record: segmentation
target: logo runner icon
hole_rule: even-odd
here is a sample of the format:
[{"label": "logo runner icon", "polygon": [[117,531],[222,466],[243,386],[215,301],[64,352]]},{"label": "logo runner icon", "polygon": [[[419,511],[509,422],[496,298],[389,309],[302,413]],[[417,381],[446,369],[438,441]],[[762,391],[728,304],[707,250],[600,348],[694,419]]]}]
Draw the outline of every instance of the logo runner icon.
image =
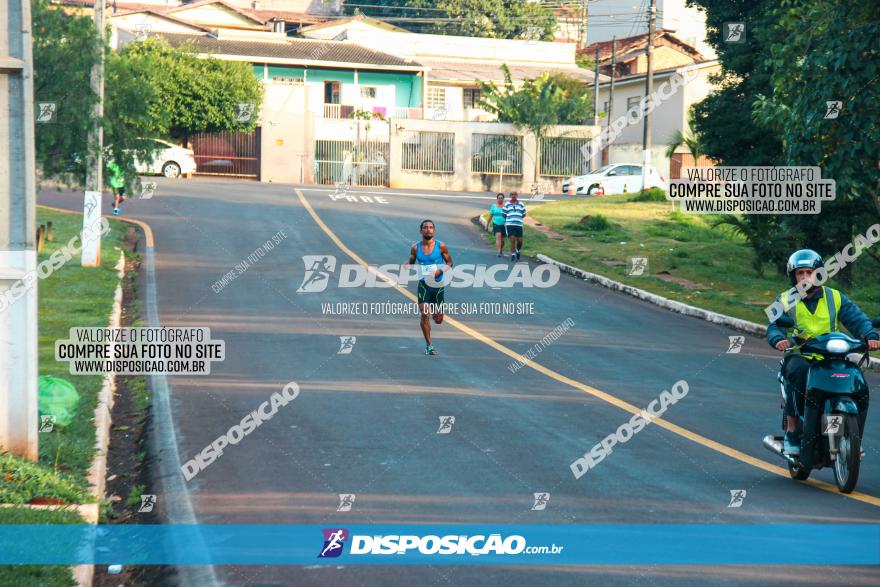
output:
[{"label": "logo runner icon", "polygon": [[745,336],[729,336],[729,347],[726,352],[729,354],[739,354],[744,344]]},{"label": "logo runner icon", "polygon": [[354,494],[339,494],[340,503],[337,509],[338,512],[344,512],[351,511],[356,495]]},{"label": "logo runner icon", "polygon": [[157,499],[155,494],[141,494],[141,504],[138,510],[139,514],[140,512],[147,513],[152,512],[156,503]]},{"label": "logo runner icon", "polygon": [[57,110],[57,104],[53,102],[41,102],[37,103],[38,111],[36,122],[41,123],[47,123],[52,122]]},{"label": "logo runner icon", "polygon": [[824,116],[825,119],[837,119],[841,111],[843,103],[842,101],[826,101],[826,112]]},{"label": "logo runner icon", "polygon": [[534,493],[534,503],[531,509],[534,511],[538,511],[545,510],[550,498],[550,494],[545,492],[538,493]]},{"label": "logo runner icon", "polygon": [[747,494],[747,490],[730,490],[730,502],[728,506],[730,508],[737,508],[741,507]]},{"label": "logo runner icon", "polygon": [[452,430],[455,420],[455,416],[439,416],[440,425],[436,433],[439,434],[449,434]]},{"label": "logo runner icon", "polygon": [[724,42],[731,43],[742,43],[745,39],[745,23],[730,22],[732,23],[723,23]]},{"label": "logo runner icon", "polygon": [[351,354],[351,353],[356,342],[356,336],[340,336],[340,347],[337,354]]},{"label": "logo runner icon", "polygon": [[823,430],[823,434],[839,435],[841,426],[843,422],[843,417],[839,415],[825,415],[825,425]]},{"label": "logo runner icon", "polygon": [[647,269],[648,265],[648,259],[645,257],[630,257],[630,264],[627,273],[631,276],[639,276],[644,275]]},{"label": "logo runner icon", "polygon": [[349,538],[348,530],[341,528],[336,529],[323,529],[324,538],[322,551],[319,553],[318,558],[333,558],[338,557],[342,554],[345,541]]},{"label": "logo runner icon", "polygon": [[329,278],[335,269],[336,265],[336,257],[329,255],[304,255],[303,260],[306,272],[305,276],[301,285],[297,290],[298,293],[312,293],[323,292],[326,288],[329,282]]},{"label": "logo runner icon", "polygon": [[44,433],[52,432],[56,421],[56,416],[52,415],[40,415],[40,421],[39,432]]}]

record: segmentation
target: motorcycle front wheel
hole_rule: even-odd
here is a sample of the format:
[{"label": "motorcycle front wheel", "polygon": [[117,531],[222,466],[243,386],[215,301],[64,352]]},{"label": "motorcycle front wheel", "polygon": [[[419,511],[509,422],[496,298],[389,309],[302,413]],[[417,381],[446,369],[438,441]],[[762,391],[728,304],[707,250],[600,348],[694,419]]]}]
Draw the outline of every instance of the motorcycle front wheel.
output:
[{"label": "motorcycle front wheel", "polygon": [[844,416],[842,433],[838,439],[838,453],[834,465],[834,475],[837,486],[842,493],[851,493],[854,489],[858,479],[860,467],[860,433],[858,416],[849,414]]}]

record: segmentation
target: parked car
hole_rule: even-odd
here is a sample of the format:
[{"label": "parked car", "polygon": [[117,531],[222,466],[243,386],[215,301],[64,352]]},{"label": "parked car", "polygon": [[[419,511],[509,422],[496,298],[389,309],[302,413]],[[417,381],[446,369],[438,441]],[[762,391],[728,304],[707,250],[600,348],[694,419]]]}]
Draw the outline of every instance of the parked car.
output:
[{"label": "parked car", "polygon": [[157,143],[152,161],[146,162],[135,159],[135,166],[137,173],[146,175],[153,174],[160,174],[170,178],[175,178],[183,174],[194,173],[197,167],[195,162],[193,150],[189,149],[158,139],[149,139]]},{"label": "parked car", "polygon": [[[642,165],[625,163],[608,165],[586,175],[570,177],[563,182],[562,189],[563,193],[570,195],[586,194],[591,195],[604,189],[604,194],[613,194],[637,191],[642,188]],[[645,184],[646,188],[658,187],[664,190],[668,189],[667,182],[654,166],[649,165]]]}]

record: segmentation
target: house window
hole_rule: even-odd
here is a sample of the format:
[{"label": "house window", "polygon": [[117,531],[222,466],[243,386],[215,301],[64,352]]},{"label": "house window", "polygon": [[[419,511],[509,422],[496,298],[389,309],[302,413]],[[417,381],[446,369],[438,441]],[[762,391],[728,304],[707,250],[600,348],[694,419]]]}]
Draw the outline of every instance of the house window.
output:
[{"label": "house window", "polygon": [[375,99],[377,96],[377,87],[373,86],[360,86],[360,93],[362,98],[371,99]]},{"label": "house window", "polygon": [[607,113],[609,112],[609,101],[604,101],[603,109],[602,112]]},{"label": "house window", "polygon": [[638,106],[641,99],[641,96],[634,96],[636,97],[631,97],[627,99],[627,109],[628,111]]},{"label": "house window", "polygon": [[289,85],[304,85],[304,78],[284,77],[278,76],[274,76],[270,79],[275,83]]},{"label": "house window", "polygon": [[430,109],[440,109],[445,108],[446,102],[446,88],[429,87],[427,94],[427,107]]},{"label": "house window", "polygon": [[340,104],[340,83],[337,81],[324,81],[324,104]]},{"label": "house window", "polygon": [[463,107],[466,109],[473,109],[480,108],[481,91],[477,88],[465,88],[463,91]]}]

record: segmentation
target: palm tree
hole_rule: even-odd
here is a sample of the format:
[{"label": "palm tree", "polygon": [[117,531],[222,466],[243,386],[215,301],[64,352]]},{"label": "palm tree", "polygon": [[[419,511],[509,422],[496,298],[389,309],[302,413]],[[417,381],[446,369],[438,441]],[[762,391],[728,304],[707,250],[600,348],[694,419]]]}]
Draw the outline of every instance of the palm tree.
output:
[{"label": "palm tree", "polygon": [[693,137],[693,131],[689,124],[688,134],[692,136],[687,136],[680,130],[676,129],[670,138],[665,152],[665,156],[671,159],[680,145],[685,144],[696,162],[704,154],[701,145],[697,139]]},{"label": "palm tree", "polygon": [[685,144],[690,152],[694,159],[695,165],[698,159],[705,154],[694,127],[694,117],[692,109],[688,114],[687,134],[681,132],[681,130],[676,129],[670,138],[665,152],[665,156],[671,159],[677,149],[680,145]]}]

